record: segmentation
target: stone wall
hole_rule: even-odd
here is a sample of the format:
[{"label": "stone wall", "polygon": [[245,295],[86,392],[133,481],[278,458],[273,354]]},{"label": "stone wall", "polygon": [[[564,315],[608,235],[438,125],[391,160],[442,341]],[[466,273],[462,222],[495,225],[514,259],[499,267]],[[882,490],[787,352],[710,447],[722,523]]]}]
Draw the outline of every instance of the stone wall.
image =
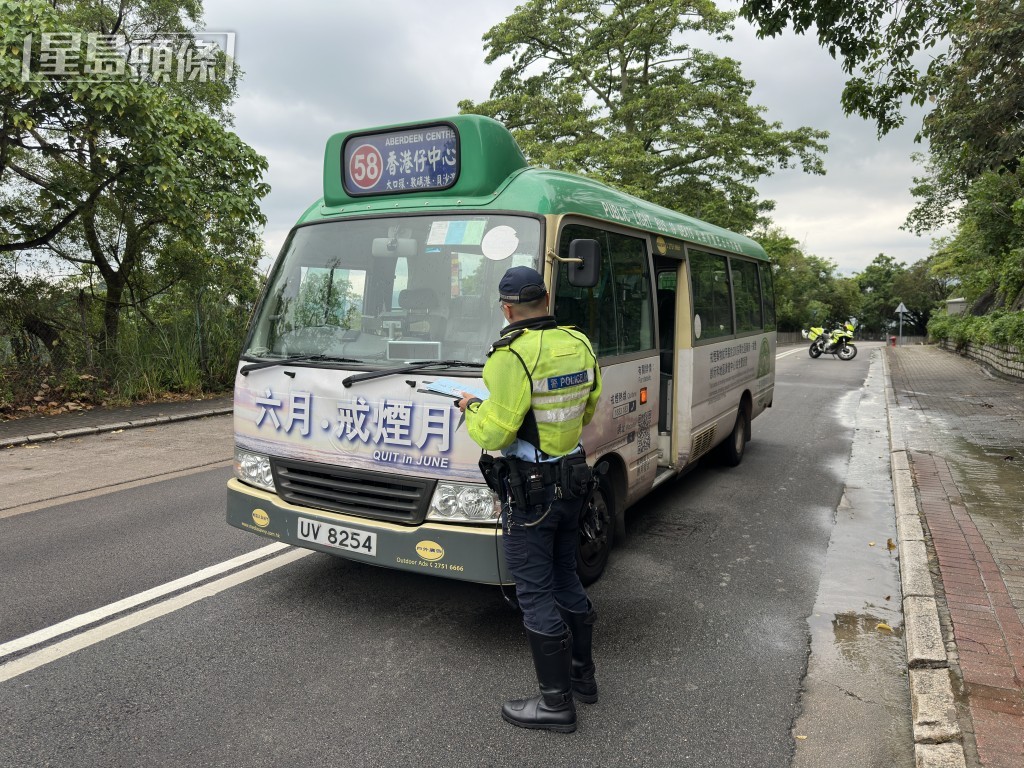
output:
[{"label": "stone wall", "polygon": [[1024,380],[1024,353],[1016,347],[1000,347],[985,345],[980,345],[968,342],[964,348],[958,351],[954,343],[948,340],[940,341],[940,346],[945,350],[961,354],[987,366],[1004,375]]}]

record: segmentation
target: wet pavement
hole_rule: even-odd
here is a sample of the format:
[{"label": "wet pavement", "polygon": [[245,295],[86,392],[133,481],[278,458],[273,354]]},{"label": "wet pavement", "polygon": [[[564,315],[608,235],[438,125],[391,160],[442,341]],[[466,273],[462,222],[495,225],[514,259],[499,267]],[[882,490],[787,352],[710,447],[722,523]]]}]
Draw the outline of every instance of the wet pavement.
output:
[{"label": "wet pavement", "polygon": [[[1024,382],[994,376],[973,361],[931,346],[907,346],[885,349],[888,382],[890,443],[893,452],[905,452],[913,483],[912,492],[921,521],[947,658],[934,665],[949,670],[953,682],[958,729],[918,740],[918,766],[967,765],[973,768],[1019,768],[1024,765],[1024,472]],[[0,449],[22,444],[228,413],[231,409],[231,395],[201,400],[169,402],[0,422]],[[836,614],[831,626],[819,626],[816,631],[833,634],[838,648],[862,649],[862,645],[843,640],[872,634],[871,629],[887,618],[893,607],[880,600],[877,615]]]},{"label": "wet pavement", "polygon": [[966,765],[988,768],[1020,768],[1024,763],[1024,496],[1024,382],[997,377],[973,361],[931,346],[906,346],[886,350],[893,397],[891,416],[893,450],[906,450],[920,515],[926,532],[927,553],[954,695]]}]

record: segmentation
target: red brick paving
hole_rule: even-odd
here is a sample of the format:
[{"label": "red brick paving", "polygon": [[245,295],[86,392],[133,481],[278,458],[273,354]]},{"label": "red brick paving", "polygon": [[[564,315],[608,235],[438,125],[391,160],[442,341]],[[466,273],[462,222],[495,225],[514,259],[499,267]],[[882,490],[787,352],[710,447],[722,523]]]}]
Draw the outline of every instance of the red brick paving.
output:
[{"label": "red brick paving", "polygon": [[[977,755],[967,752],[969,764],[980,761],[982,768],[1024,768],[1024,563],[1024,532],[1020,509],[1002,509],[1006,514],[997,519],[984,515],[984,497],[991,497],[989,484],[996,469],[1024,467],[1024,383],[988,376],[977,364],[933,347],[887,349],[893,387],[903,423],[893,441],[908,451],[921,513],[938,563],[934,567],[949,616],[955,646],[951,658],[962,675]],[[965,456],[961,440],[982,449]],[[1024,479],[1011,473],[1009,483],[1024,487]],[[999,467],[1007,459],[1014,463]]]},{"label": "red brick paving", "polygon": [[959,494],[947,463],[935,455],[911,452],[910,459],[916,486],[920,489],[923,512],[937,557],[958,651],[959,666],[966,686],[979,758],[984,768],[1022,768],[1024,764],[1024,625],[1011,602],[999,568],[967,510],[957,503]]}]

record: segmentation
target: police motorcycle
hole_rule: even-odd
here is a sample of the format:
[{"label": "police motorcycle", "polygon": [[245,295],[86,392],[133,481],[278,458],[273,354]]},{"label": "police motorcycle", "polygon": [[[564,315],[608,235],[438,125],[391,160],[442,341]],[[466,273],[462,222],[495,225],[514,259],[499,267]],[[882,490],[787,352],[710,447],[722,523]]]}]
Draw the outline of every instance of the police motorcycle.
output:
[{"label": "police motorcycle", "polygon": [[853,336],[856,326],[856,321],[853,317],[840,326],[830,332],[826,332],[824,327],[811,327],[809,331],[801,330],[802,337],[811,341],[808,351],[810,357],[815,359],[824,354],[831,354],[841,360],[851,360],[857,355],[857,349],[853,342]]}]

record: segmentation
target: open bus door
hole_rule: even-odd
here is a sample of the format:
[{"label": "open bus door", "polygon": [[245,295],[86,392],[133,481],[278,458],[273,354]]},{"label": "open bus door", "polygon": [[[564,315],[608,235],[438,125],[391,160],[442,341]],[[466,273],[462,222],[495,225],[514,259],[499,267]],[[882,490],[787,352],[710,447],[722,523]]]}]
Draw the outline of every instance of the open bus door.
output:
[{"label": "open bus door", "polygon": [[659,466],[672,466],[675,454],[673,447],[673,426],[676,383],[675,379],[676,363],[675,336],[677,324],[678,286],[685,285],[685,280],[680,281],[680,269],[685,269],[685,261],[655,257],[656,306],[660,373],[658,419],[658,437],[660,450]]}]

